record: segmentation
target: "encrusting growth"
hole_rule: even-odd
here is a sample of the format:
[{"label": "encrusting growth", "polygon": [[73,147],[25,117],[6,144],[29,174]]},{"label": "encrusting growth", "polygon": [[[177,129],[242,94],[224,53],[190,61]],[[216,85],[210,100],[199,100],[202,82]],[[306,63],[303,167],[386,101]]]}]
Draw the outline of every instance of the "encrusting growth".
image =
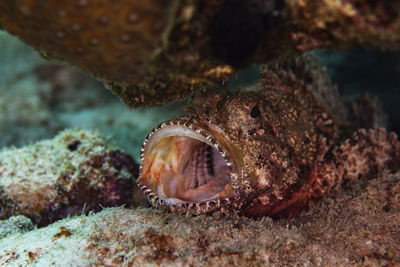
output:
[{"label": "encrusting growth", "polygon": [[215,82],[222,81],[234,74],[235,69],[245,67],[252,63],[265,63],[316,48],[345,48],[357,46],[366,46],[384,49],[398,49],[400,41],[400,1],[328,0],[324,1],[304,0],[263,0],[243,1],[239,0],[185,1],[140,0],[100,1],[77,0],[71,1],[41,0],[0,1],[0,28],[16,35],[40,52],[46,58],[64,60],[89,72],[100,79],[130,107],[154,106],[185,97]]},{"label": "encrusting growth", "polygon": [[34,225],[30,219],[22,215],[18,215],[16,216],[12,216],[7,219],[3,220],[0,220],[0,239],[2,239],[8,236],[12,235],[16,233],[23,233],[35,229]]},{"label": "encrusting growth", "polygon": [[79,130],[65,130],[57,135],[54,139],[41,141],[31,145],[20,148],[9,148],[0,152],[0,218],[4,219],[10,216],[19,214],[27,216],[36,224],[45,225],[70,215],[85,213],[89,211],[98,211],[102,207],[119,206],[125,204],[132,207],[135,194],[141,194],[136,189],[133,180],[137,177],[138,167],[133,158],[119,150],[119,148],[110,144],[101,136],[94,132]]}]

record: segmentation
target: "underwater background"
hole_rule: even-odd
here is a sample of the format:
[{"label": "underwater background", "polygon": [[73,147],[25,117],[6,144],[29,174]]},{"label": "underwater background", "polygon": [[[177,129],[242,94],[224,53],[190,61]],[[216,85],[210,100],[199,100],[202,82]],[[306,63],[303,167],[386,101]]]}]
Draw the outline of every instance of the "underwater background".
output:
[{"label": "underwater background", "polygon": [[106,136],[112,137],[113,142],[122,147],[138,160],[141,143],[150,130],[160,122],[179,115],[183,113],[183,103],[176,103],[163,107],[130,110],[115,96],[100,83],[88,74],[83,73],[75,68],[59,62],[50,62],[42,58],[39,54],[16,38],[4,32],[0,32],[0,148],[15,146],[19,147],[38,140],[50,138],[63,129],[78,127],[85,129],[95,129]]},{"label": "underwater background", "polygon": [[[79,127],[83,129],[97,130],[102,134],[111,138],[113,142],[122,147],[138,161],[141,144],[150,130],[160,122],[177,117],[184,113],[185,101],[176,102],[162,107],[130,109],[100,83],[89,75],[65,63],[47,60],[38,53],[14,37],[4,32],[0,32],[0,148],[15,146],[19,147],[39,140],[53,137],[61,129]],[[388,128],[400,134],[400,53],[396,52],[360,49],[353,49],[345,51],[336,51],[320,50],[312,52],[327,69],[332,79],[337,85],[344,99],[353,99],[363,93],[378,97],[388,117]],[[252,65],[224,83],[224,87],[233,90],[254,86],[259,82],[259,65]]]},{"label": "underwater background", "polygon": [[[274,220],[267,216],[257,220],[245,217],[216,215],[192,217],[144,207],[126,209],[128,205],[105,209],[100,203],[100,212],[84,215],[87,201],[81,200],[85,203],[81,213],[73,211],[67,215],[76,214],[43,227],[25,216],[14,216],[0,222],[0,265],[10,263],[41,266],[119,266],[123,264],[174,265],[183,266],[189,264],[194,266],[209,265],[237,266],[274,264],[278,266],[305,265],[346,265],[353,264],[373,266],[400,262],[400,241],[398,237],[400,174],[388,172],[372,179],[349,181],[334,198],[327,198],[295,217]],[[16,157],[37,150],[49,150],[39,160],[49,160],[48,169],[52,176],[50,182],[56,181],[64,170],[60,158],[65,158],[68,162],[70,154],[76,154],[85,160],[95,151],[109,156],[108,146],[104,146],[102,135],[139,161],[140,147],[147,134],[159,123],[183,115],[187,100],[171,103],[162,107],[129,109],[120,99],[91,76],[65,63],[50,60],[9,34],[0,31],[0,148],[5,164],[15,150]],[[320,50],[309,52],[317,57],[328,72],[345,100],[351,100],[364,93],[378,97],[388,117],[388,128],[400,134],[400,53],[387,51],[353,49],[345,51]],[[252,65],[218,86],[234,91],[255,87],[260,82],[259,65]],[[64,140],[76,136],[90,153],[75,153],[76,143],[68,144],[68,153],[60,153],[51,160],[47,155],[58,149],[57,144],[65,145]],[[48,189],[40,171],[36,170],[32,176],[42,180],[44,191],[60,194],[57,183],[50,184],[52,191]],[[117,167],[121,161],[131,166],[136,165],[120,156],[111,159]],[[128,198],[143,196],[139,192],[123,186],[129,193]],[[116,176],[113,172],[114,181],[122,181],[126,173],[123,168]],[[85,131],[68,130],[56,136],[58,132],[71,128],[99,131],[99,135]],[[79,166],[83,170],[99,170],[95,159],[93,166]],[[53,204],[53,198],[48,201],[43,196],[42,203]],[[24,192],[27,203],[33,194]],[[90,176],[83,176],[82,181],[92,180]],[[100,172],[96,177],[101,178],[108,175]],[[83,194],[87,194],[86,187],[81,187]],[[36,158],[28,162],[35,166]],[[104,164],[103,172],[110,165]],[[25,146],[43,140],[30,147]],[[108,190],[100,190],[107,196]],[[60,190],[65,194],[74,192]],[[97,190],[94,199],[98,202]],[[133,199],[137,203],[145,201]],[[10,149],[15,146],[23,149]]]}]

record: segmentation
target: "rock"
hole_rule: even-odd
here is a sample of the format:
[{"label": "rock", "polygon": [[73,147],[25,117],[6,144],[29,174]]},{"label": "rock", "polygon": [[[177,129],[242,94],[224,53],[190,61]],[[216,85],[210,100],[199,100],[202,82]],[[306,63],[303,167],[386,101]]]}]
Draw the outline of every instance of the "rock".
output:
[{"label": "rock", "polygon": [[0,239],[16,233],[23,233],[31,230],[35,228],[36,228],[30,219],[26,217],[21,215],[16,215],[18,216],[13,216],[9,218],[6,220],[1,220],[0,223]]},{"label": "rock", "polygon": [[126,205],[133,205],[134,194],[139,194],[133,181],[138,174],[138,166],[131,156],[122,152],[119,148],[109,143],[105,138],[94,132],[75,129],[62,131],[53,139],[41,141],[25,147],[4,149],[0,154],[0,218],[7,218],[11,216],[21,214],[27,216],[36,224],[45,225],[59,219],[93,210],[99,210],[103,207]]}]

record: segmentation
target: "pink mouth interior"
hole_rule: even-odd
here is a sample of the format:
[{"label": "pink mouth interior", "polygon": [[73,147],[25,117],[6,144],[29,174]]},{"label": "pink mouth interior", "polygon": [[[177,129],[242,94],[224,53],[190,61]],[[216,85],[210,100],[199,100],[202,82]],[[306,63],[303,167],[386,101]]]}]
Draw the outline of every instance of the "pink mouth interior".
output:
[{"label": "pink mouth interior", "polygon": [[206,143],[193,138],[182,136],[165,137],[162,143],[154,145],[152,150],[153,156],[149,170],[150,176],[157,177],[157,191],[159,196],[167,202],[204,202],[219,198],[218,194],[223,191],[227,184],[231,182],[229,172],[229,168],[221,154],[210,145]]}]

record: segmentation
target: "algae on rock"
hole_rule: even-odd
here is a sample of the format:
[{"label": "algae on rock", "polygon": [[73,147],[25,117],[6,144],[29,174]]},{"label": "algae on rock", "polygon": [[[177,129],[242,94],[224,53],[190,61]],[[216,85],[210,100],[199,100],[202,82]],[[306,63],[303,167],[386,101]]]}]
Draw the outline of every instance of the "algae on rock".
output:
[{"label": "algae on rock", "polygon": [[21,264],[65,266],[70,265],[88,266],[99,265],[113,266],[152,265],[236,266],[261,265],[282,266],[305,265],[378,266],[400,263],[400,243],[398,223],[400,219],[400,173],[392,174],[385,172],[370,180],[353,180],[334,198],[328,198],[295,217],[289,219],[273,220],[267,217],[257,220],[235,216],[203,216],[191,217],[147,208],[140,208],[132,210],[121,208],[106,209],[96,214],[65,219],[43,228],[23,234],[12,235],[0,241],[0,264]]},{"label": "algae on rock", "polygon": [[134,194],[139,194],[133,181],[138,176],[138,166],[132,157],[124,153],[97,133],[76,129],[63,131],[51,140],[44,140],[25,147],[4,149],[0,153],[0,218],[6,218],[13,215],[21,214],[30,218],[39,225],[46,225],[54,221],[76,213],[86,212],[92,210],[99,210],[103,207],[118,206],[123,204],[132,205]]},{"label": "algae on rock", "polygon": [[0,220],[0,240],[10,235],[18,233],[22,233],[35,229],[35,226],[30,219],[22,215],[18,215],[16,216],[12,216],[5,220]]}]

